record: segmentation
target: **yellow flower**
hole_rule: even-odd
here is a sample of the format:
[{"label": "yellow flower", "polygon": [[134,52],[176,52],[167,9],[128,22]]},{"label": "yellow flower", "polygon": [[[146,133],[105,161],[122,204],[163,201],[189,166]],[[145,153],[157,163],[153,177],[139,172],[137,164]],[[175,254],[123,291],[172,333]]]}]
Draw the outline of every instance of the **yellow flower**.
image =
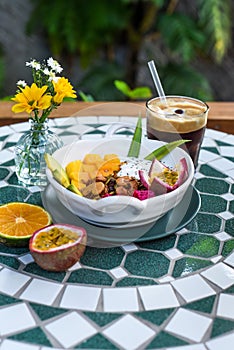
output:
[{"label": "yellow flower", "polygon": [[54,102],[60,105],[65,97],[75,98],[77,97],[75,91],[74,91],[72,86],[66,78],[62,77],[60,78],[59,78],[57,82],[55,81],[53,81],[54,90],[56,94],[55,95],[53,98]]},{"label": "yellow flower", "polygon": [[47,89],[47,85],[40,88],[34,83],[30,86],[32,87],[27,86],[24,88],[20,88],[22,92],[17,93],[14,98],[11,99],[16,102],[18,102],[12,107],[12,111],[15,113],[20,113],[26,111],[29,115],[32,111],[37,110],[44,110],[50,107],[52,97],[50,95],[46,94],[45,93]]}]

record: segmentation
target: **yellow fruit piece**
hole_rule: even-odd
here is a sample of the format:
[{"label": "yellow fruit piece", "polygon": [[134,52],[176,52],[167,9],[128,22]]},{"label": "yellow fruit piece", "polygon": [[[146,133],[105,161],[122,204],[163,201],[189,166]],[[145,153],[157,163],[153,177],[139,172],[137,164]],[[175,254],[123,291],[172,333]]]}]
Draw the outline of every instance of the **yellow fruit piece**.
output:
[{"label": "yellow fruit piece", "polygon": [[110,160],[120,162],[120,161],[119,157],[115,154],[107,154],[105,155],[104,156],[104,161],[106,161]]},{"label": "yellow fruit piece", "polygon": [[93,164],[82,164],[81,171],[85,173],[88,173],[89,177],[92,179],[96,177],[97,173],[97,167]]},{"label": "yellow fruit piece", "polygon": [[113,174],[115,172],[119,171],[120,169],[120,160],[116,158],[114,158],[105,162],[98,170],[102,175],[106,177]]},{"label": "yellow fruit piece", "polygon": [[0,242],[4,243],[8,243],[10,245],[21,245],[21,239],[29,239],[35,231],[51,224],[52,220],[50,214],[40,206],[19,202],[13,202],[0,206]]},{"label": "yellow fruit piece", "polygon": [[103,162],[103,161],[100,155],[96,154],[86,154],[83,160],[84,165],[85,164],[94,164],[98,163]]},{"label": "yellow fruit piece", "polygon": [[78,186],[76,186],[80,189],[81,187],[79,186],[83,185],[83,187],[86,186],[86,185],[90,180],[91,179],[88,173],[86,172],[81,172],[81,170],[78,174]]},{"label": "yellow fruit piece", "polygon": [[66,172],[69,178],[71,179],[76,178],[77,180],[78,176],[78,172],[80,171],[82,165],[82,161],[80,160],[76,160],[74,161],[73,161],[67,164],[66,168]]}]

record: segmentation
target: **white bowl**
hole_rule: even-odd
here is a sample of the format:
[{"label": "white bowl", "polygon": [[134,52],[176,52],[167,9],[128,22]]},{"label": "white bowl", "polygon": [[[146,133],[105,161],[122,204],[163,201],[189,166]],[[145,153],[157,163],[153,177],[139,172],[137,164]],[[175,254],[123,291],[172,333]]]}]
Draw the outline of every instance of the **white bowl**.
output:
[{"label": "white bowl", "polygon": [[[69,211],[83,219],[95,225],[116,228],[121,225],[131,224],[135,226],[143,225],[154,222],[176,206],[182,199],[193,179],[194,173],[194,168],[193,163],[190,157],[185,151],[180,148],[176,148],[161,161],[166,165],[172,167],[176,165],[182,157],[186,158],[188,168],[188,177],[184,183],[172,192],[141,201],[136,198],[128,196],[112,196],[96,200],[92,200],[78,195],[68,190],[57,182],[53,177],[49,169],[46,170],[48,180],[55,191],[58,199]],[[70,162],[74,160],[83,159],[86,154],[91,153],[99,154],[102,156],[109,153],[114,153],[118,155],[120,159],[126,157],[130,146],[131,140],[126,138],[111,137],[97,140],[81,140],[65,146],[54,152],[53,156],[64,168]],[[144,138],[142,141],[140,154],[138,158],[142,159],[151,152],[164,144],[163,142],[151,140]]]}]

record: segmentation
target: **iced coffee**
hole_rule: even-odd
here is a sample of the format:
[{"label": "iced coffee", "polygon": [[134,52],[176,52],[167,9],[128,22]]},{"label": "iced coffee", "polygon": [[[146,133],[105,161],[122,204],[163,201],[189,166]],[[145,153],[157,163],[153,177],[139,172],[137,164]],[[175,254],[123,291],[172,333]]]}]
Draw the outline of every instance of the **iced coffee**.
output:
[{"label": "iced coffee", "polygon": [[158,98],[150,99],[146,104],[147,128],[147,134],[148,138],[162,141],[169,142],[181,139],[192,140],[188,142],[182,147],[188,151],[193,161],[195,167],[197,166],[200,149],[204,134],[207,121],[207,117],[209,108],[207,104],[196,99],[180,96],[166,96],[166,100],[162,101]]}]

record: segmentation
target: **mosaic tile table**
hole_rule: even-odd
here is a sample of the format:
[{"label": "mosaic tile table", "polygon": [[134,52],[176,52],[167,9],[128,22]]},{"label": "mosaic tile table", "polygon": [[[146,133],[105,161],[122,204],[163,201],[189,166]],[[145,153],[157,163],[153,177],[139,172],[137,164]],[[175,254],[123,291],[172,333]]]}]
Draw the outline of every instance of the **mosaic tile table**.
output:
[{"label": "mosaic tile table", "polygon": [[[207,129],[194,182],[201,197],[201,207],[196,217],[185,227],[176,233],[160,239],[105,249],[88,247],[80,263],[63,273],[51,273],[41,270],[34,262],[26,248],[14,249],[0,245],[0,350],[44,350],[52,348],[59,349],[133,349],[234,350],[234,344],[234,209],[234,136]],[[28,127],[27,123],[0,127],[0,204],[12,201],[24,201],[42,205],[41,189],[34,187],[24,188],[18,184],[14,171],[14,145],[23,131]],[[103,137],[110,124],[118,121],[135,123],[137,118],[121,117],[74,117],[70,118],[50,120],[51,127],[68,143],[78,138],[82,139]],[[129,137],[131,133],[123,130],[120,134],[124,137]]]}]

